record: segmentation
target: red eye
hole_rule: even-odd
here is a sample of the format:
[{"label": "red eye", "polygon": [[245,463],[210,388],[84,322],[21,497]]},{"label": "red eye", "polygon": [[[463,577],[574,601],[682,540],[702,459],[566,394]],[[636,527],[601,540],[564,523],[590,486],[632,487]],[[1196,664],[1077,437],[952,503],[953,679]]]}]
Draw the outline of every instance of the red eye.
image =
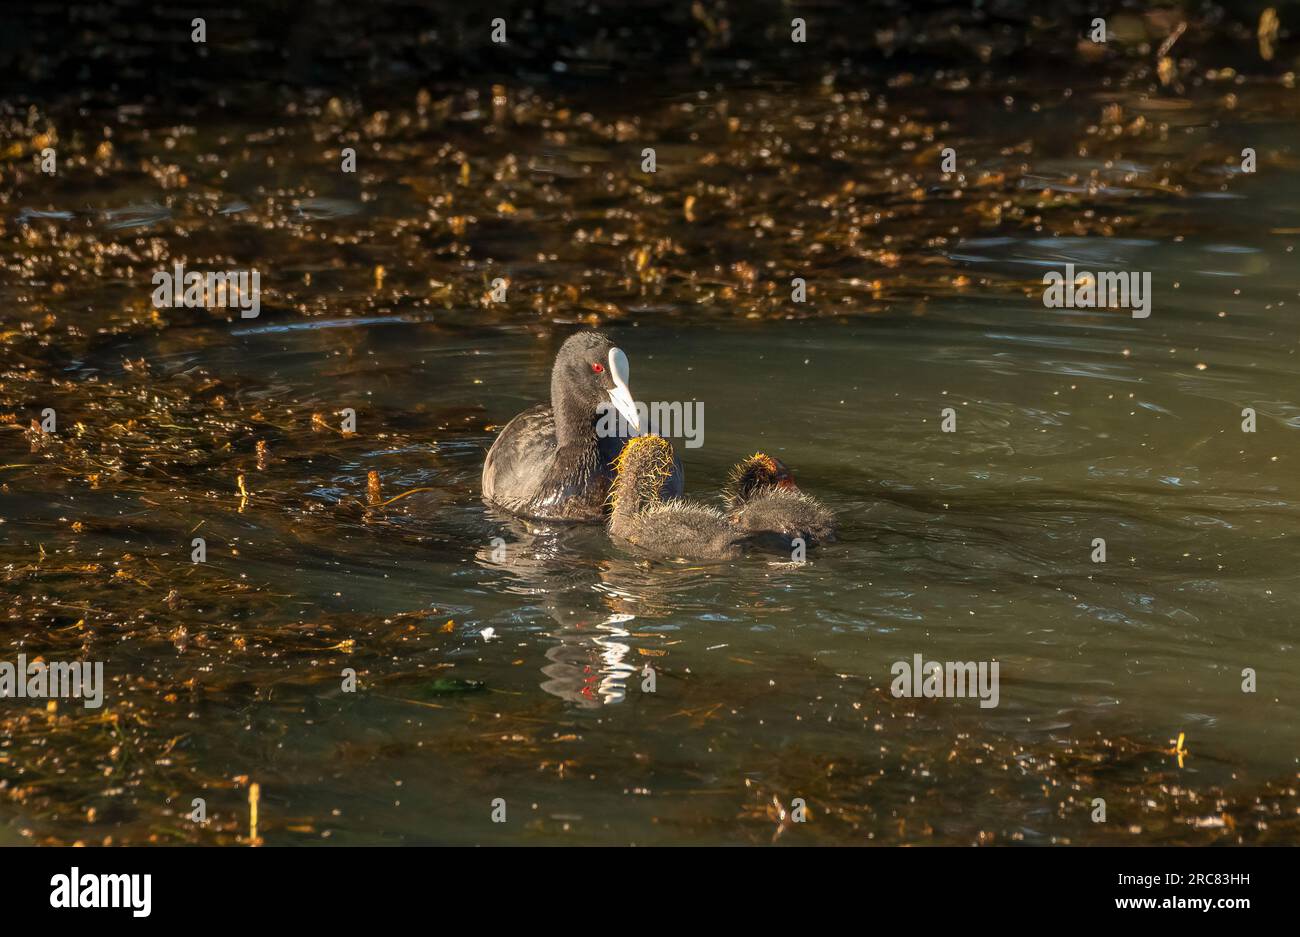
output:
[{"label": "red eye", "polygon": [[592,363],[591,368],[594,373],[602,373],[604,370],[604,366],[599,363]]}]

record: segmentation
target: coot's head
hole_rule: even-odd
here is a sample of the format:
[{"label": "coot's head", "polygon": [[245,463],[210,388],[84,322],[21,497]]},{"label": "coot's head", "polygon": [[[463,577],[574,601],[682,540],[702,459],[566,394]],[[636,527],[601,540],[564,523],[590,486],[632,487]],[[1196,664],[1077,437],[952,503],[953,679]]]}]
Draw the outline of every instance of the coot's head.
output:
[{"label": "coot's head", "polygon": [[601,332],[585,331],[574,334],[565,341],[556,357],[552,374],[552,405],[555,411],[558,432],[563,433],[573,424],[587,425],[609,406],[614,407],[636,433],[640,431],[637,409],[628,385],[629,366],[627,356]]},{"label": "coot's head", "polygon": [[733,467],[724,491],[724,499],[728,507],[734,509],[739,508],[755,495],[764,491],[774,489],[798,490],[793,476],[785,464],[776,458],[761,452],[757,452]]},{"label": "coot's head", "polygon": [[614,514],[635,513],[660,501],[664,484],[674,471],[674,450],[669,442],[657,435],[643,435],[632,438],[625,444],[614,462],[615,478],[610,489],[609,501]]}]

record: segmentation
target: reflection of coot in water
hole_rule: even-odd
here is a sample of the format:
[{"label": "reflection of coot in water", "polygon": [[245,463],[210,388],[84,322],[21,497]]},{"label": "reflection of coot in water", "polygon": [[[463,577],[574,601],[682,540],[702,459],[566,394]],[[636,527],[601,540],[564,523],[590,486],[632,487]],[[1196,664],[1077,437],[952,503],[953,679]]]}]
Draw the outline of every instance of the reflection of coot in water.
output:
[{"label": "reflection of coot in water", "polygon": [[624,700],[639,663],[632,649],[633,637],[621,624],[634,618],[630,611],[639,604],[620,600],[616,592],[597,588],[606,577],[606,562],[586,562],[574,559],[598,553],[605,535],[593,528],[535,526],[517,518],[499,516],[512,540],[502,547],[486,546],[478,552],[478,561],[483,568],[504,570],[512,575],[505,589],[513,593],[539,598],[541,610],[557,624],[547,635],[555,642],[546,648],[541,690],[589,710]]},{"label": "reflection of coot in water", "polygon": [[[552,369],[551,406],[538,405],[516,416],[501,431],[487,455],[481,477],[484,499],[517,515],[543,520],[600,521],[612,476],[610,464],[620,451],[625,438],[597,433],[603,407],[612,404],[634,429],[639,429],[636,407],[627,384],[629,369],[626,355],[602,333],[587,330],[573,335],[562,345]],[[683,471],[676,460],[661,492],[665,498],[679,497],[683,488]]]},{"label": "reflection of coot in water", "polygon": [[633,615],[615,614],[602,621],[577,621],[566,624],[550,635],[559,642],[545,652],[549,663],[541,669],[548,679],[540,685],[542,690],[586,708],[621,702],[626,698],[629,683],[638,672],[631,656],[632,646],[619,638],[630,639],[632,634],[621,627],[621,623],[633,619]]}]

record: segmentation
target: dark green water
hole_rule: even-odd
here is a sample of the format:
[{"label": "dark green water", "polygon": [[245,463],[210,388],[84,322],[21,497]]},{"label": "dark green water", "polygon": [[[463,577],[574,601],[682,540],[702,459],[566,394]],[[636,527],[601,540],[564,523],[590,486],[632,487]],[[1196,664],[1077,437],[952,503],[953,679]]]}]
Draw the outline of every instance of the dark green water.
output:
[{"label": "dark green water", "polygon": [[[1297,366],[1300,200],[1293,88],[1197,87],[1185,99],[1101,83],[1066,89],[1012,82],[938,94],[928,85],[685,92],[581,106],[512,90],[494,113],[489,94],[397,102],[384,117],[316,99],[271,124],[159,125],[124,111],[108,154],[66,115],[49,119],[82,162],[48,185],[13,161],[5,181],[4,375],[0,384],[0,564],[5,580],[4,654],[105,660],[110,682],[103,712],[6,701],[0,819],[7,841],[233,842],[248,833],[247,784],[260,785],[260,834],[267,843],[1294,842],[1300,709],[1296,540],[1300,532],[1300,372]],[[493,513],[478,499],[479,470],[496,428],[546,395],[555,348],[583,324],[601,324],[628,353],[639,399],[703,403],[703,446],[684,450],[688,496],[713,500],[734,461],[762,447],[838,514],[841,536],[798,563],[767,553],[722,566],[650,563],[615,549],[599,528],[545,528]],[[221,310],[150,310],[148,276],[179,258],[197,268],[261,270],[264,314],[248,322]],[[1039,277],[1069,262],[1081,269],[1151,272],[1152,316],[1043,307]],[[1000,703],[892,698],[890,665],[916,654],[938,661],[998,661]],[[340,143],[359,133],[366,170],[355,180],[333,172]],[[643,135],[659,143],[664,167],[652,181],[634,175]],[[60,413],[54,440],[22,431],[45,405]],[[934,170],[944,142],[962,154],[961,181]],[[1234,154],[1249,144],[1262,155],[1254,177],[1234,171]],[[481,301],[496,275],[512,281],[505,309]],[[779,822],[794,797],[808,802],[810,823]],[[814,287],[807,308],[787,302],[795,275]],[[28,159],[31,135],[11,121],[5,137]],[[187,820],[193,797],[208,800],[209,825]],[[382,485],[387,505],[365,504],[370,471]],[[343,407],[358,412],[356,435],[335,431]],[[208,563],[190,563],[191,537],[206,537]],[[1107,799],[1108,822],[1091,822],[1094,796]],[[359,692],[342,692],[344,667],[357,671]],[[1242,692],[1243,667],[1257,672],[1258,692]],[[1256,433],[1241,431],[1244,407],[1257,411]]]}]

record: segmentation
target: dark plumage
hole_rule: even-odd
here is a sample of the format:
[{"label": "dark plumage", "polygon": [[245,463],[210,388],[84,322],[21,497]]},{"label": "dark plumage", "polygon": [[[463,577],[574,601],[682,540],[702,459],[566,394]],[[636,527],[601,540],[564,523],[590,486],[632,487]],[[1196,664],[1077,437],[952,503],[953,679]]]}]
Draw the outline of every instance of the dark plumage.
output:
[{"label": "dark plumage", "polygon": [[682,501],[664,501],[660,493],[673,468],[673,450],[669,443],[658,436],[646,435],[629,440],[615,464],[616,476],[610,493],[611,511],[608,523],[609,533],[614,540],[648,554],[668,558],[701,559],[733,559],[744,553],[743,536],[720,511],[704,505]]},{"label": "dark plumage", "polygon": [[778,459],[759,452],[741,462],[733,469],[724,497],[729,519],[740,530],[749,535],[774,534],[787,539],[802,538],[806,542],[832,539],[835,532],[834,514],[816,499],[800,490],[788,468]]},{"label": "dark plumage", "polygon": [[[552,369],[551,406],[539,405],[520,413],[504,427],[487,454],[482,475],[482,491],[484,499],[514,514],[541,520],[600,521],[613,475],[612,463],[628,437],[603,431],[613,421],[601,415],[613,405],[635,426],[635,406],[627,386],[627,357],[601,332],[585,331],[571,336],[561,347]],[[661,492],[663,498],[680,497],[685,477],[680,462],[675,460]]]}]

